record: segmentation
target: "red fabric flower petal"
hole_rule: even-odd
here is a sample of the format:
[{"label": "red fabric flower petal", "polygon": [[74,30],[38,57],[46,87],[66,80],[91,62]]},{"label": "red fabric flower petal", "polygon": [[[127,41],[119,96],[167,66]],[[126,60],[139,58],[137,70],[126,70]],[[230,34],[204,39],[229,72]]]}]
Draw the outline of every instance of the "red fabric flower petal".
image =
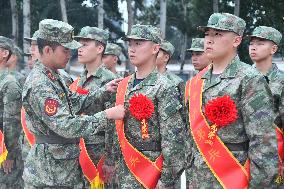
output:
[{"label": "red fabric flower petal", "polygon": [[134,94],[134,96],[129,100],[130,106],[129,105],[129,110],[132,116],[136,118],[137,120],[141,121],[144,119],[149,119],[154,111],[154,105],[152,101],[146,96],[142,94]]},{"label": "red fabric flower petal", "polygon": [[208,101],[208,102],[205,106],[205,114],[209,121],[215,124],[220,127],[228,125],[236,121],[237,117],[237,110],[236,105],[232,99],[227,95],[226,95],[222,97],[218,97],[212,100]]}]

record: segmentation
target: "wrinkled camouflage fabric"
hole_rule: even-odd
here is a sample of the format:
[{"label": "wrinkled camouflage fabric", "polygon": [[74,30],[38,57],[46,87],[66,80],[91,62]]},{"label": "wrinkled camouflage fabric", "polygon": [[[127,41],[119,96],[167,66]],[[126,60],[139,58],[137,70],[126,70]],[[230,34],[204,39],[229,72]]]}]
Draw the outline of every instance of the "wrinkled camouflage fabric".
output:
[{"label": "wrinkled camouflage fabric", "polygon": [[156,27],[151,25],[145,25],[135,24],[137,25],[133,25],[131,29],[131,33],[124,39],[128,40],[131,39],[135,39],[148,40],[158,44],[160,44],[162,40],[161,34],[162,34],[159,28]]},{"label": "wrinkled camouflage fabric", "polygon": [[282,34],[277,30],[275,28],[264,26],[260,26],[256,27],[253,31],[252,35],[248,36],[250,37],[255,37],[264,39],[269,40],[273,42],[278,45],[280,44],[282,38]]},{"label": "wrinkled camouflage fabric", "polygon": [[[153,142],[161,142],[162,153],[164,158],[163,166],[160,181],[163,185],[173,187],[179,177],[184,169],[185,161],[185,156],[184,152],[185,148],[184,144],[185,130],[185,126],[180,111],[182,106],[179,100],[179,91],[172,85],[168,79],[160,74],[155,70],[140,83],[133,88],[133,85],[135,74],[132,75],[128,86],[128,90],[126,91],[125,106],[128,110],[129,104],[129,100],[134,94],[141,93],[151,99],[155,107],[155,111],[148,121],[149,127],[148,127],[150,138],[145,140],[142,139],[140,127],[140,122],[128,113],[124,119],[125,129],[125,133],[130,143],[134,141],[140,143],[152,141]],[[119,187],[123,189],[143,188],[143,187],[130,172],[125,163],[122,155],[120,149],[116,132],[115,133],[114,144],[115,157],[119,159],[116,161],[118,168]],[[142,151],[142,153],[153,161],[159,156],[161,152],[157,151]]]},{"label": "wrinkled camouflage fabric", "polygon": [[[224,143],[236,143],[249,142],[249,151],[233,151],[232,153],[239,161],[243,166],[248,157],[250,160],[250,169],[251,179],[249,184],[249,188],[276,188],[275,181],[278,170],[277,142],[275,128],[273,124],[276,115],[273,110],[273,101],[271,92],[263,76],[257,71],[247,64],[241,62],[237,55],[231,62],[221,75],[214,80],[210,82],[212,68],[205,73],[202,77],[205,83],[203,90],[203,96],[202,103],[204,112],[204,105],[210,100],[219,96],[229,95],[236,104],[238,111],[238,117],[235,122],[225,127],[219,129],[218,135]],[[191,172],[192,176],[190,182],[194,188],[211,188],[218,189],[222,187],[209,169],[194,143],[193,145],[193,160],[191,164]]]},{"label": "wrinkled camouflage fabric", "polygon": [[107,44],[107,41],[109,37],[109,32],[105,30],[95,27],[94,27],[87,26],[83,27],[78,35],[73,38],[78,39],[82,38],[85,39],[90,39],[98,41],[104,44]]},{"label": "wrinkled camouflage fabric", "polygon": [[4,134],[5,138],[5,142],[8,152],[7,160],[14,160],[14,167],[9,175],[5,173],[1,167],[0,170],[0,189],[9,188],[7,189],[18,188],[22,188],[23,182],[21,177],[23,169],[23,165],[20,153],[20,146],[18,142],[21,131],[20,119],[21,99],[21,89],[20,85],[14,76],[9,74],[8,71],[1,71],[0,74],[0,127]]},{"label": "wrinkled camouflage fabric", "polygon": [[67,48],[72,49],[76,49],[82,46],[81,45],[81,44],[73,39],[74,35],[74,28],[70,25],[67,23],[61,21],[50,19],[45,19],[39,22],[39,32],[37,37],[45,40],[50,41],[56,42]]},{"label": "wrinkled camouflage fabric", "polygon": [[227,13],[213,13],[210,17],[208,21],[207,26],[199,26],[198,29],[204,31],[209,28],[220,30],[230,31],[242,36],[244,32],[246,24],[244,20],[241,18],[231,14]]},{"label": "wrinkled camouflage fabric", "polygon": [[[36,135],[42,135],[47,136],[54,132],[62,137],[67,138],[94,137],[94,134],[104,129],[107,123],[106,115],[105,112],[100,112],[92,116],[82,115],[84,116],[78,116],[74,115],[70,101],[68,89],[60,75],[56,72],[47,68],[41,64],[37,64],[30,73],[25,84],[22,95],[23,105],[29,117],[31,124],[27,125],[29,130]],[[26,160],[23,176],[26,185],[30,185],[36,187],[73,187],[81,184],[82,178],[82,174],[79,167],[78,157],[79,155],[79,144],[52,144],[44,143],[42,144],[35,144],[30,150]],[[47,98],[58,104],[57,108],[53,108],[53,114],[48,113],[47,108],[51,106],[45,105]]]},{"label": "wrinkled camouflage fabric", "polygon": [[160,49],[164,50],[166,52],[170,55],[170,57],[174,54],[175,48],[169,41],[163,40],[165,41],[162,41]]},{"label": "wrinkled camouflage fabric", "polygon": [[118,58],[120,55],[122,50],[120,46],[116,44],[112,43],[107,43],[106,48],[104,54],[105,55],[116,55]]},{"label": "wrinkled camouflage fabric", "polygon": [[187,49],[187,51],[191,51],[204,52],[204,38],[193,38],[192,41],[190,49]]}]

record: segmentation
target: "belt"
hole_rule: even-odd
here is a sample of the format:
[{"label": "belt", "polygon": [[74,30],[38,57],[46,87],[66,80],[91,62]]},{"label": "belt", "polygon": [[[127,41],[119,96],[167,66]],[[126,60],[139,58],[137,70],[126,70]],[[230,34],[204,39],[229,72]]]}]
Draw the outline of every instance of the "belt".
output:
[{"label": "belt", "polygon": [[160,153],[161,149],[161,143],[156,141],[142,142],[134,141],[129,142],[139,151],[159,151]]},{"label": "belt", "polygon": [[34,137],[36,138],[36,144],[41,144],[45,143],[50,144],[79,144],[80,139],[73,139],[65,138],[60,136],[54,135],[38,135]]},{"label": "belt", "polygon": [[248,151],[249,145],[249,143],[248,142],[245,142],[241,143],[224,143],[227,148],[231,151]]}]

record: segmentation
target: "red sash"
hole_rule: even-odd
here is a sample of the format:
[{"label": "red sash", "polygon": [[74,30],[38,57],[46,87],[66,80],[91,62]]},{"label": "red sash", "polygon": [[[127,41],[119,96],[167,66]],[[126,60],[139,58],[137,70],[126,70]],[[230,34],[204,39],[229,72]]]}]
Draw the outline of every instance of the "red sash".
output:
[{"label": "red sash", "polygon": [[2,165],[2,164],[6,159],[7,158],[8,152],[5,145],[4,139],[4,135],[2,131],[0,129],[0,165]]},{"label": "red sash", "polygon": [[283,132],[280,128],[276,126],[276,130],[278,145],[278,150],[279,166],[278,164],[279,168],[279,174],[276,180],[276,183],[281,184],[283,184],[284,180],[283,169],[284,153],[284,145],[283,136]]},{"label": "red sash", "polygon": [[241,189],[248,188],[249,182],[249,165],[248,160],[245,165],[246,166],[242,166],[220,139],[217,135],[213,140],[213,145],[205,143],[209,132],[210,132],[210,128],[203,114],[202,109],[202,93],[204,83],[201,77],[209,68],[208,66],[194,77],[187,86],[188,86],[187,90],[188,97],[190,101],[189,111],[190,127],[193,138],[199,151],[207,165],[210,169],[212,173],[222,186],[223,188],[234,189]]},{"label": "red sash", "polygon": [[[102,168],[104,163],[105,158],[103,155],[99,161],[97,166],[95,165],[89,156],[89,155],[86,149],[85,143],[83,138],[81,138],[80,141],[80,149],[81,151],[79,157],[79,162],[83,173],[90,183],[91,187],[91,189],[103,189],[104,187],[104,177]],[[69,87],[69,89],[73,92],[75,92],[81,95],[86,95],[90,92],[87,89],[81,88],[78,84],[80,77],[78,77]]]},{"label": "red sash", "polygon": [[32,146],[35,144],[35,136],[28,130],[26,122],[26,113],[24,107],[22,107],[21,110],[21,124],[25,135],[31,147]]},{"label": "red sash", "polygon": [[[161,171],[163,163],[163,158],[162,154],[153,162],[148,158],[131,145],[127,139],[124,132],[124,124],[123,120],[116,120],[116,129],[120,146],[125,162],[127,166],[130,171],[140,184],[141,184],[147,189],[154,189],[156,186],[159,179],[161,175]],[[130,78],[130,75],[122,80],[119,84],[117,91],[116,101],[116,105],[124,105],[125,95],[128,86],[128,82]]]},{"label": "red sash", "polygon": [[79,86],[78,87],[78,83],[80,79],[80,77],[78,77],[69,87],[69,88],[72,92],[76,92],[81,95],[86,95],[90,92],[88,90],[83,88]]},{"label": "red sash", "polygon": [[79,157],[79,162],[82,169],[82,171],[84,175],[88,180],[90,182],[91,188],[92,189],[103,189],[104,187],[103,172],[102,168],[104,164],[105,157],[103,155],[101,158],[98,163],[97,167],[95,166],[93,162],[89,156],[86,148],[85,143],[83,138],[81,138],[80,141],[80,149],[81,151]]}]

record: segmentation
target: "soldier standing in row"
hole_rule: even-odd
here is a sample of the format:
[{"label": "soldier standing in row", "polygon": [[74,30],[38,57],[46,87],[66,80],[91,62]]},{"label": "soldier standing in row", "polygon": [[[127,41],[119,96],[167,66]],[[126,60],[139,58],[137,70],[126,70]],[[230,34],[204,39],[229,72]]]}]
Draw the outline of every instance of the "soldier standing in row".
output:
[{"label": "soldier standing in row", "polygon": [[[85,68],[84,72],[82,73],[72,85],[83,89],[86,91],[92,90],[97,90],[104,87],[109,82],[116,78],[115,74],[110,71],[103,66],[102,60],[102,56],[105,50],[106,45],[109,37],[109,33],[102,29],[95,27],[91,27],[87,26],[82,28],[79,34],[74,39],[78,39],[82,46],[78,50],[78,59],[79,63],[83,64]],[[114,122],[107,122],[110,126],[106,131],[102,131],[97,133],[94,138],[88,138],[84,140],[85,144],[88,154],[92,161],[93,169],[97,169],[102,172],[103,161],[110,159],[112,141],[111,137],[114,130]],[[107,98],[103,101],[95,101],[91,104],[85,104],[77,110],[77,114],[92,115],[108,108],[114,105],[115,97],[115,93],[108,100]],[[106,174],[105,182],[110,180],[113,178],[108,178]],[[86,188],[90,188],[89,182],[86,183]],[[100,175],[101,182],[103,182],[103,175]],[[95,178],[90,178],[88,179],[92,180]],[[85,171],[83,167],[83,174]],[[80,92],[77,90],[78,94]],[[91,169],[90,167],[87,169]],[[112,160],[109,161],[113,162]]]},{"label": "soldier standing in row", "polygon": [[[0,189],[9,189],[22,188],[23,184],[22,175],[23,167],[21,162],[22,160],[20,155],[20,147],[18,142],[21,131],[20,120],[21,98],[21,87],[19,83],[13,75],[10,75],[6,67],[7,62],[9,59],[13,51],[13,47],[11,43],[1,37],[0,42],[0,131],[4,137],[4,141],[6,148],[8,152],[7,156],[3,154],[0,154]],[[3,144],[0,144],[0,153],[4,151],[2,151]],[[3,138],[1,138],[0,141],[2,143]]]},{"label": "soldier standing in row", "polygon": [[279,169],[279,176],[277,182],[283,184],[283,162],[284,158],[283,137],[283,127],[284,115],[279,116],[279,110],[284,110],[284,106],[280,104],[281,96],[284,90],[284,73],[278,69],[277,65],[272,62],[273,55],[277,52],[282,36],[280,32],[274,28],[265,26],[260,26],[255,28],[250,36],[249,54],[252,60],[255,62],[254,67],[264,75],[268,83],[272,93],[274,102],[274,106],[277,114],[277,118],[274,123],[276,124],[276,128],[275,132],[277,133],[278,139]]},{"label": "soldier standing in row", "polygon": [[156,59],[160,48],[161,38],[161,33],[159,29],[150,25],[133,25],[131,32],[126,38],[128,42],[129,46],[128,52],[131,63],[137,68],[137,72],[121,81],[118,88],[116,103],[123,104],[130,112],[123,121],[116,121],[116,131],[114,140],[117,154],[114,156],[118,157],[117,162],[118,167],[119,187],[124,189],[129,188],[173,188],[184,169],[184,145],[185,127],[180,110],[182,106],[179,99],[180,97],[178,91],[165,76],[159,73],[156,69]]},{"label": "soldier standing in row", "polygon": [[202,70],[210,64],[210,62],[205,53],[204,52],[204,38],[193,38],[192,41],[190,49],[186,49],[191,53],[191,59],[192,65],[193,65],[195,70],[199,72],[200,71]]},{"label": "soldier standing in row", "polygon": [[263,76],[249,65],[240,61],[237,53],[237,49],[241,42],[243,33],[246,25],[244,20],[234,15],[226,13],[215,13],[210,16],[207,26],[199,27],[199,29],[205,32],[205,36],[204,49],[207,56],[212,62],[212,66],[198,73],[187,85],[186,93],[189,104],[189,115],[193,155],[191,166],[192,171],[191,188],[276,188],[275,181],[277,173],[277,165],[278,161],[277,152],[277,139],[275,129],[273,125],[275,114],[273,111],[273,101],[271,93],[267,84]]},{"label": "soldier standing in row", "polygon": [[[40,54],[39,64],[35,66],[27,78],[22,95],[23,106],[31,123],[28,127],[31,132],[35,135],[36,141],[29,152],[25,164],[23,177],[26,189],[43,188],[82,188],[82,177],[78,162],[79,150],[79,137],[88,138],[95,137],[96,133],[105,128],[109,119],[122,119],[124,115],[124,108],[120,106],[105,110],[91,116],[83,115],[79,116],[75,115],[69,95],[68,89],[57,70],[65,67],[69,60],[71,51],[69,49],[75,49],[81,46],[79,43],[73,40],[73,27],[66,23],[60,21],[49,19],[45,19],[39,23],[39,34],[37,39],[37,43]],[[96,90],[91,92],[84,98],[78,99],[78,103],[84,104],[87,97],[91,101],[98,98],[98,96],[91,97],[95,94],[100,95],[109,96],[109,92]],[[116,83],[112,82],[104,88],[114,92]]]},{"label": "soldier standing in row", "polygon": [[120,61],[119,58],[120,55],[122,50],[120,46],[116,44],[112,43],[107,43],[106,49],[103,56],[102,60],[106,68],[110,70],[112,72],[118,77],[120,77],[122,76],[118,74],[120,73],[117,73],[116,67],[119,61]]}]

